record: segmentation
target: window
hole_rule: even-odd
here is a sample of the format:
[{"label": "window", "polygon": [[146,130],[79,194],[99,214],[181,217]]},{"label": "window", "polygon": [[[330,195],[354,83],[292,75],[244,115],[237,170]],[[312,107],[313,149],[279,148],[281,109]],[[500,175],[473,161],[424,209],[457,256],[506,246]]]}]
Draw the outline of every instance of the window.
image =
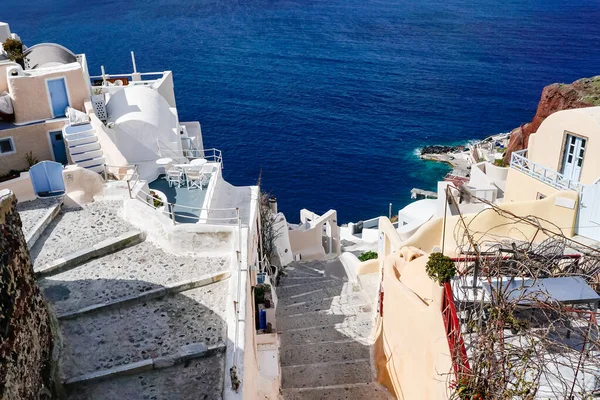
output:
[{"label": "window", "polygon": [[0,139],[0,155],[7,155],[12,154],[16,152],[12,137],[7,137],[9,138],[4,138]]}]

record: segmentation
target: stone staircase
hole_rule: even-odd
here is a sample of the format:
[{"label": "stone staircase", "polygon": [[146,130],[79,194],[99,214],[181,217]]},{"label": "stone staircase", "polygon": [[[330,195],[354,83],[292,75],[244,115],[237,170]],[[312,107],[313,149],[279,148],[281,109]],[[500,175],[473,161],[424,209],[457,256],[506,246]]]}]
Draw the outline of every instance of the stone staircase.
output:
[{"label": "stone staircase", "polygon": [[194,257],[176,256],[166,253],[153,244],[144,240],[145,236],[119,217],[123,201],[98,201],[76,209],[62,209],[41,235],[31,250],[31,254],[38,285],[56,313],[62,338],[61,353],[61,373],[68,399],[140,399],[164,398],[195,399],[200,392],[214,399],[222,397],[226,330],[225,316],[231,264],[230,256]]},{"label": "stone staircase", "polygon": [[277,328],[280,338],[281,390],[282,398],[288,400],[315,400],[319,399],[338,400],[368,399],[375,400],[394,398],[385,388],[376,382],[371,360],[372,333],[376,310],[376,293],[367,294],[358,284],[350,284],[338,260],[326,262],[294,262],[285,269],[287,274],[281,278],[277,291]]},{"label": "stone staircase", "polygon": [[68,126],[69,133],[67,133],[67,128],[63,129],[64,140],[72,163],[84,168],[92,170],[99,173],[103,171],[103,166],[105,162],[102,150],[94,129],[90,123],[76,126]]}]

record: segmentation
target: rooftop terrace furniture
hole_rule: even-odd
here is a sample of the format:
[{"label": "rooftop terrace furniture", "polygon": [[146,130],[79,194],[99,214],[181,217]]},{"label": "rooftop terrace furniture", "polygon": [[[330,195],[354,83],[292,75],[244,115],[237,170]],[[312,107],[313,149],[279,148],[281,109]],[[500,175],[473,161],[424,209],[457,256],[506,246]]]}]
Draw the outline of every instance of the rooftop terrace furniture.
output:
[{"label": "rooftop terrace furniture", "polygon": [[166,177],[170,187],[175,184],[179,187],[181,187],[183,183],[183,171],[171,165],[169,165],[165,168],[166,170]]},{"label": "rooftop terrace furniture", "polygon": [[189,168],[185,171],[188,188],[189,191],[193,188],[198,188],[202,191],[202,181],[203,175],[201,174],[200,167],[196,167],[198,168]]}]

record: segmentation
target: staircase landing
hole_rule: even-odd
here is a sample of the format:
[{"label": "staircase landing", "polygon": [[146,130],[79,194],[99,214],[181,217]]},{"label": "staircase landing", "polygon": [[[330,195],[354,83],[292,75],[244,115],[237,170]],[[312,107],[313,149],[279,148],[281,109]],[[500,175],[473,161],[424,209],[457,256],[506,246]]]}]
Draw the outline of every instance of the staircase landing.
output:
[{"label": "staircase landing", "polygon": [[340,273],[338,261],[326,262],[295,262],[285,269],[287,275],[282,278],[277,289],[278,302],[277,309],[277,328],[280,335],[280,358],[282,378],[281,387],[282,398],[287,400],[312,399],[345,400],[364,399],[375,400],[395,398],[375,380],[375,371],[372,365],[372,333],[376,316],[376,293],[367,294],[360,285],[349,283],[344,273]]}]

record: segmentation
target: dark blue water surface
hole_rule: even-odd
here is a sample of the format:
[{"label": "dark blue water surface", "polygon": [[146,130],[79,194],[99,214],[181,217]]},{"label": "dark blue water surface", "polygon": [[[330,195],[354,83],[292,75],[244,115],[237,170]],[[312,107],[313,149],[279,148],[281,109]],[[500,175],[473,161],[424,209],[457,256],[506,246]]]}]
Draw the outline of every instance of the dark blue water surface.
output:
[{"label": "dark blue water surface", "polygon": [[600,2],[596,0],[416,0],[241,0],[147,0],[143,1],[111,0],[28,0],[2,0],[0,16],[29,45],[44,41],[61,43],[75,52],[86,52],[91,74],[100,74],[100,64],[110,73],[131,72],[129,51],[134,49],[140,71],[173,70],[180,119],[201,121],[205,146],[223,149],[226,180],[237,185],[255,184],[262,168],[263,186],[279,197],[279,207],[294,221],[300,208],[321,212],[334,207],[343,223],[386,213],[390,201],[396,210],[410,201],[409,192],[413,186],[431,190],[448,167],[419,161],[413,151],[424,144],[455,143],[509,130],[533,117],[543,86],[553,82],[570,82],[581,77],[600,74]]}]

